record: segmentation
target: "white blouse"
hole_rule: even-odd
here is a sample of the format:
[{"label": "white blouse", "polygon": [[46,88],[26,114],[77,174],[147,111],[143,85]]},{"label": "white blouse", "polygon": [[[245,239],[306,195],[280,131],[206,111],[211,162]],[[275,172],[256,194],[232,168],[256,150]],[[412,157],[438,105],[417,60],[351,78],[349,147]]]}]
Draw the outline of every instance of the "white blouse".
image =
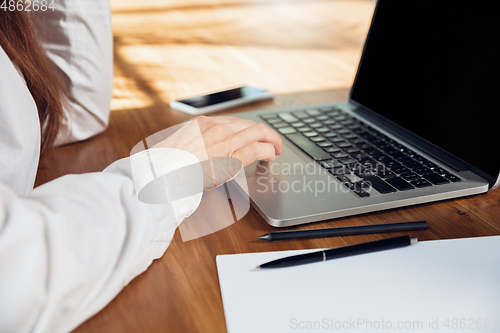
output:
[{"label": "white blouse", "polygon": [[[150,205],[138,201],[132,177],[130,158],[120,160],[110,165],[103,172],[65,176],[33,189],[39,159],[40,143],[40,127],[36,105],[21,75],[0,47],[0,332],[68,332],[99,311],[117,295],[121,289],[164,253],[172,238],[178,223],[196,209],[201,199],[201,194],[165,205]],[[109,3],[101,0],[56,0],[55,11],[37,12],[36,17],[44,33],[42,44],[70,93],[68,120],[57,139],[58,145],[86,139],[104,130],[107,126],[112,87],[112,39]],[[164,173],[198,162],[193,154],[174,149],[157,149],[155,154],[162,154]]]}]

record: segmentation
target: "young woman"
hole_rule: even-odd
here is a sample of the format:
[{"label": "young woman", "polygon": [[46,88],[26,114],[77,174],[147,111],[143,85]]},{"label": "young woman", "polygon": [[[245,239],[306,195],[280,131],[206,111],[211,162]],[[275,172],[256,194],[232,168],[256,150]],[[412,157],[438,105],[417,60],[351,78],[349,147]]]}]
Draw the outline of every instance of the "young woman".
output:
[{"label": "young woman", "polygon": [[[149,205],[138,201],[131,172],[130,158],[117,161],[100,173],[65,176],[33,189],[40,154],[54,146],[86,139],[104,130],[107,125],[112,86],[112,40],[109,3],[99,0],[56,0],[54,9],[29,13],[7,8],[0,11],[0,332],[68,332],[100,310],[127,284],[164,253],[179,221],[188,216],[197,208],[202,194],[165,205]],[[236,157],[246,165],[260,159],[273,160],[281,151],[281,142],[278,135],[266,127],[231,117],[202,118],[197,123],[209,156]],[[158,144],[165,170],[175,170],[199,161],[189,138],[181,133],[174,142]],[[167,242],[151,242],[155,237]]]}]

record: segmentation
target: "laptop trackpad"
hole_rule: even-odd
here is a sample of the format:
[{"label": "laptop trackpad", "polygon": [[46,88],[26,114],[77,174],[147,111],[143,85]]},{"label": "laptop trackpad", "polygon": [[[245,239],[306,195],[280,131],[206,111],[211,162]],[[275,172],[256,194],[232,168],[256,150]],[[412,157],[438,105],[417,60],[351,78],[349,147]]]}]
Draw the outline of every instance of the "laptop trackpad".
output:
[{"label": "laptop trackpad", "polygon": [[357,196],[351,192],[317,163],[306,157],[302,158],[284,143],[283,148],[283,154],[278,156],[274,162],[260,161],[245,168],[250,196],[254,203],[258,205],[269,217],[279,219],[290,217],[313,215],[338,209],[346,208],[353,205],[353,201],[360,200]]}]

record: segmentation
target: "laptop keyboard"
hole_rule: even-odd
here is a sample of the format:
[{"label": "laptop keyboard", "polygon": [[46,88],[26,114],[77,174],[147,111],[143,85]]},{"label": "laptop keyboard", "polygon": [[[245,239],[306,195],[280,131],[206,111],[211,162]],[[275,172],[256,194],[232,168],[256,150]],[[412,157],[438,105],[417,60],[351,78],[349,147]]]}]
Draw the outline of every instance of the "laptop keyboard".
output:
[{"label": "laptop keyboard", "polygon": [[385,135],[363,122],[349,115],[336,107],[325,107],[316,109],[308,109],[296,111],[261,115],[262,119],[302,150],[333,175],[346,187],[360,197],[370,197],[370,187],[383,194],[403,191],[461,181],[458,177]]}]

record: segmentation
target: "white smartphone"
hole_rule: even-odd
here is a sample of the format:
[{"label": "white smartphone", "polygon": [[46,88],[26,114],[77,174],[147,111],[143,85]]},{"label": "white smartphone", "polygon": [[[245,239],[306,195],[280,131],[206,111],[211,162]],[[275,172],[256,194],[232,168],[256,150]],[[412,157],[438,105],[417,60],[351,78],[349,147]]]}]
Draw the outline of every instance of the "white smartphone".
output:
[{"label": "white smartphone", "polygon": [[273,93],[262,88],[252,85],[244,85],[226,90],[212,92],[207,94],[179,100],[174,100],[170,102],[170,106],[175,109],[193,115],[198,115],[205,114],[258,101],[273,98]]}]

